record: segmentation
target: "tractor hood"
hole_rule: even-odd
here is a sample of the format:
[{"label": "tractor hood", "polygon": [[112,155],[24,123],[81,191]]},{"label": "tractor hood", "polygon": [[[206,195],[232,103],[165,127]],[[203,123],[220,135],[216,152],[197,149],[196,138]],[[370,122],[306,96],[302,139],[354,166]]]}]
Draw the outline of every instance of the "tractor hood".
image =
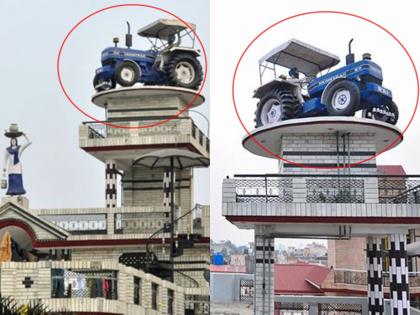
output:
[{"label": "tractor hood", "polygon": [[155,58],[156,54],[156,52],[152,50],[147,50],[145,51],[132,49],[116,47],[108,47],[103,50],[101,56],[102,54],[102,60],[112,58],[127,58],[131,59],[146,58]]},{"label": "tractor hood", "polygon": [[340,62],[340,58],[337,56],[310,45],[295,39],[291,39],[272,50],[259,60],[260,65],[266,62],[281,66],[289,69],[296,68],[302,73],[309,77],[314,77],[321,71],[332,67],[336,65]]}]

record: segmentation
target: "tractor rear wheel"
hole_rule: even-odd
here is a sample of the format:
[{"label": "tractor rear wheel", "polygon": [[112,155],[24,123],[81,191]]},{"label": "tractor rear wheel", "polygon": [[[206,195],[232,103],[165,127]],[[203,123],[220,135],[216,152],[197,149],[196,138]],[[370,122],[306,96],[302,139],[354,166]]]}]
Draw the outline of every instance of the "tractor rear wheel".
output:
[{"label": "tractor rear wheel", "polygon": [[277,122],[294,118],[296,117],[298,113],[300,108],[300,104],[298,99],[292,92],[287,90],[273,89],[269,93],[262,97],[260,101],[257,105],[257,109],[255,115],[256,128]]},{"label": "tractor rear wheel", "polygon": [[383,106],[383,110],[387,111],[393,115],[392,117],[389,116],[384,114],[377,111],[373,112],[370,113],[370,117],[376,120],[377,120],[389,123],[395,126],[397,122],[399,117],[399,111],[397,105],[393,102],[389,103],[391,104],[385,105]]},{"label": "tractor rear wheel", "polygon": [[137,84],[140,74],[140,72],[138,66],[132,63],[133,62],[124,61],[116,67],[115,73],[115,77],[118,84],[125,87],[133,86],[136,82]]},{"label": "tractor rear wheel", "polygon": [[202,82],[203,78],[203,72],[202,67],[200,63],[194,55],[186,53],[179,53],[171,56],[165,66],[165,71],[167,75],[168,84],[172,86],[176,86],[191,89],[198,90]]},{"label": "tractor rear wheel", "polygon": [[330,116],[353,116],[359,108],[360,104],[360,92],[358,86],[354,83],[350,81],[344,80],[340,80],[328,86],[324,93],[325,93],[325,105]]}]

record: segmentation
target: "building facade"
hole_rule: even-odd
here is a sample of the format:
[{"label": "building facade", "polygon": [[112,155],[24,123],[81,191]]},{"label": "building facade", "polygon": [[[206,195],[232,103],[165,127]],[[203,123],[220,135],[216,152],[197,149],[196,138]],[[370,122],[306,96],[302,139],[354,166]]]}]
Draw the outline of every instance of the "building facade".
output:
[{"label": "building facade", "polygon": [[[104,206],[96,208],[60,209],[32,209],[24,195],[3,197],[0,211],[0,237],[11,240],[11,256],[2,260],[0,266],[0,295],[13,298],[17,304],[28,304],[39,300],[53,314],[209,314],[209,206],[193,204],[193,166],[167,164],[166,161],[200,161],[204,166],[208,165],[209,153],[209,139],[194,123],[187,110],[182,112],[179,116],[163,124],[159,122],[176,114],[193,101],[192,107],[204,104],[204,97],[191,90],[171,87],[134,87],[117,89],[96,94],[92,99],[93,103],[105,109],[107,119],[104,123],[94,122],[83,123],[79,129],[79,147],[104,165],[104,179],[98,183],[104,186]],[[144,163],[156,153],[163,162],[159,167],[150,167]]]}]

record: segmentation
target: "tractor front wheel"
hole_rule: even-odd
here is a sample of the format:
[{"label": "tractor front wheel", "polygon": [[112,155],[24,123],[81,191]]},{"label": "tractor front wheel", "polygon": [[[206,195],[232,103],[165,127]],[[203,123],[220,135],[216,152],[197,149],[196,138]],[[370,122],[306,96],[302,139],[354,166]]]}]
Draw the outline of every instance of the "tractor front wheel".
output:
[{"label": "tractor front wheel", "polygon": [[295,118],[299,112],[300,106],[299,100],[297,98],[291,91],[277,89],[273,89],[273,90],[263,97],[261,99],[257,106],[257,111],[256,109],[255,116],[256,128],[277,122],[289,119]]},{"label": "tractor front wheel", "polygon": [[99,92],[100,92],[115,88],[116,84],[116,82],[115,81],[110,79],[107,80],[101,79],[100,80],[96,74],[93,81],[93,85],[96,91]]},{"label": "tractor front wheel", "polygon": [[330,116],[353,116],[358,109],[360,102],[360,92],[358,86],[354,83],[350,81],[344,80],[340,80],[328,86],[324,93],[325,93],[325,105]]},{"label": "tractor front wheel", "polygon": [[115,76],[117,83],[124,87],[126,87],[133,86],[136,82],[137,84],[140,74],[139,68],[134,64],[132,62],[124,61],[116,67],[115,74]]},{"label": "tractor front wheel", "polygon": [[165,69],[167,76],[168,84],[172,86],[176,86],[191,89],[198,90],[202,82],[203,78],[203,72],[202,67],[200,63],[197,58],[190,54],[186,53],[181,53],[171,56],[166,64]]}]

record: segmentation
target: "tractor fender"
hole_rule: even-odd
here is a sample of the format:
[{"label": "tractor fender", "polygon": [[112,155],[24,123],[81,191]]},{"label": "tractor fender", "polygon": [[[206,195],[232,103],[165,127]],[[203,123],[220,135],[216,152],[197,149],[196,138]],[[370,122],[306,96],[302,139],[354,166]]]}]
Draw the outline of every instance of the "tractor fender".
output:
[{"label": "tractor fender", "polygon": [[123,62],[126,62],[131,64],[135,66],[135,68],[136,66],[139,72],[139,79],[142,75],[142,71],[140,67],[137,63],[130,59],[123,59]]},{"label": "tractor fender", "polygon": [[341,81],[345,81],[348,79],[340,77],[342,78],[337,78],[329,82],[324,89],[321,96],[321,103],[325,105],[326,103],[326,92],[332,84],[334,84]]},{"label": "tractor fender", "polygon": [[193,48],[181,47],[172,47],[168,49],[163,51],[158,55],[156,59],[156,63],[162,72],[166,63],[174,53],[178,53],[181,52],[190,54],[196,58],[200,56],[201,55],[199,50]]},{"label": "tractor fender", "polygon": [[193,48],[183,47],[172,47],[167,50],[163,52],[162,51],[162,55],[167,55],[172,54],[175,52],[183,52],[188,53],[194,56],[195,57],[197,57],[201,55],[201,51],[197,49]]},{"label": "tractor fender", "polygon": [[276,88],[278,89],[282,89],[292,91],[295,95],[297,92],[298,86],[296,83],[281,79],[274,79],[269,82],[262,85],[257,89],[254,92],[254,93],[253,97],[256,98],[261,99],[265,95],[271,91]]}]

